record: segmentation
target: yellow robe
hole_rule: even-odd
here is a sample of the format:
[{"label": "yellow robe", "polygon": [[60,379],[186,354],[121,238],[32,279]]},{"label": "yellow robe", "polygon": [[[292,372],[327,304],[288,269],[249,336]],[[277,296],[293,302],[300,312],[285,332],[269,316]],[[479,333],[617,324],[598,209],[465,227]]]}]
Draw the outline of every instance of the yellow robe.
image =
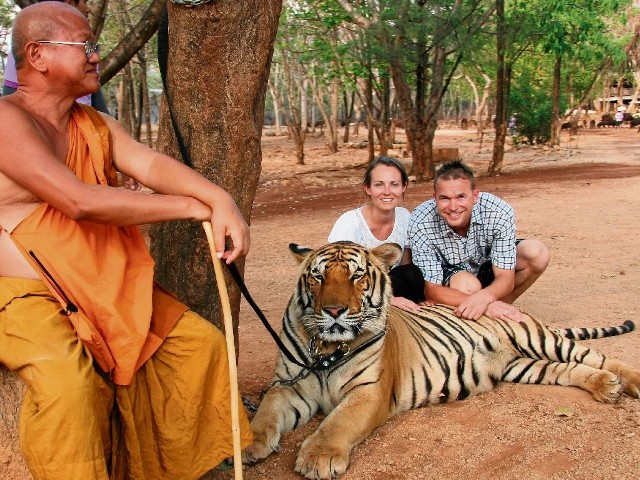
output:
[{"label": "yellow robe", "polygon": [[[19,376],[28,386],[21,414],[21,445],[26,462],[35,479],[85,480],[90,479],[181,480],[196,479],[233,453],[230,419],[230,392],[225,341],[220,331],[160,290],[153,290],[151,278],[145,273],[149,264],[148,254],[143,254],[137,231],[129,229],[109,231],[107,236],[120,237],[115,250],[101,248],[99,233],[105,233],[88,222],[78,222],[82,234],[76,235],[75,226],[57,225],[66,221],[50,206],[42,206],[10,233],[25,254],[32,249],[60,288],[52,282],[0,277],[0,361]],[[109,137],[101,118],[90,108],[75,106],[72,114],[70,151],[67,163],[79,162],[71,168],[77,173],[92,171],[99,184],[112,175],[108,152]],[[92,257],[114,255],[120,274],[106,277],[121,282],[133,275],[143,286],[131,285],[144,299],[131,297],[128,290],[102,281],[112,264],[109,259]],[[68,280],[65,274],[76,269],[94,273],[97,280],[84,284]],[[126,315],[134,300],[140,300],[149,310],[149,316],[143,320]],[[253,440],[244,409],[240,404],[243,448]],[[87,238],[93,242],[88,252],[72,251]],[[77,314],[66,315],[67,297],[79,307]],[[120,258],[123,252],[135,252],[141,259]],[[118,293],[123,299],[102,295],[97,289]],[[160,315],[159,307],[169,308],[170,315]],[[72,237],[59,238],[59,232],[72,232]],[[101,373],[94,367],[94,360],[106,373]],[[126,344],[128,331],[134,339]],[[96,332],[100,337],[97,345],[93,336]]]}]

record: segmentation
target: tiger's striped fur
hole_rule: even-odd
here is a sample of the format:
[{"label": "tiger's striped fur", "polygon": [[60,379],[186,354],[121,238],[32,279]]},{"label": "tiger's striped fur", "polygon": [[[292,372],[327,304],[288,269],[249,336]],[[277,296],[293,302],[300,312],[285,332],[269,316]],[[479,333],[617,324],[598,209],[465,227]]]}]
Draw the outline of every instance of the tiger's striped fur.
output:
[{"label": "tiger's striped fur", "polygon": [[246,463],[256,462],[279,450],[280,434],[303,425],[318,413],[326,416],[316,431],[305,440],[298,454],[295,470],[308,478],[330,478],[345,472],[351,449],[394,414],[422,406],[456,400],[491,390],[501,381],[576,386],[591,392],[596,400],[613,403],[624,393],[640,399],[640,371],[576,343],[567,336],[620,334],[633,329],[633,322],[606,329],[551,329],[528,314],[523,322],[509,322],[483,317],[476,321],[466,321],[454,316],[452,308],[442,305],[425,308],[418,313],[409,313],[390,306],[391,289],[387,271],[401,255],[398,245],[388,243],[370,251],[348,241],[326,245],[315,251],[291,247],[301,263],[301,273],[283,319],[281,338],[287,347],[310,366],[319,354],[328,359],[335,352],[350,351],[343,358],[323,370],[307,370],[289,361],[281,353],[278,358],[271,388],[267,392],[252,422],[255,441],[242,455]]}]

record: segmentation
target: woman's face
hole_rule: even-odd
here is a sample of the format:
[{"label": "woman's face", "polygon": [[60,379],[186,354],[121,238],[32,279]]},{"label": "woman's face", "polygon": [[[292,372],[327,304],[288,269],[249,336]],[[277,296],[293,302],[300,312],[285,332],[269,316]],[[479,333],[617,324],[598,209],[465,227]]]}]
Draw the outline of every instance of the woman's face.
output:
[{"label": "woman's face", "polygon": [[364,185],[365,193],[370,196],[373,208],[383,210],[388,210],[393,209],[401,204],[406,187],[402,182],[402,176],[400,171],[396,167],[382,164],[375,167],[371,172],[371,181],[370,186]]}]

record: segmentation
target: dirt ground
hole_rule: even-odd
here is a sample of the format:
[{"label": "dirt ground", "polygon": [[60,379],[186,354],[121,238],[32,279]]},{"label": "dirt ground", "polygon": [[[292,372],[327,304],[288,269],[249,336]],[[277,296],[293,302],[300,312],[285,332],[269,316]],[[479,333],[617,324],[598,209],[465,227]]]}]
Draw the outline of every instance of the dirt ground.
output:
[{"label": "dirt ground", "polygon": [[[397,415],[354,449],[345,480],[388,479],[636,479],[640,477],[640,401],[626,397],[617,405],[598,404],[586,393],[575,388],[502,384],[497,390],[459,402],[420,409]],[[640,154],[636,152],[640,135],[634,128],[584,130],[573,138],[563,131],[561,147],[553,149],[528,147],[507,152],[503,176],[479,179],[479,187],[505,198],[515,207],[519,237],[538,238],[550,248],[552,259],[546,273],[516,304],[553,325],[564,326],[618,325],[628,318],[638,322],[640,277],[640,229],[637,222],[640,205]],[[252,216],[252,250],[247,259],[246,283],[273,326],[279,331],[282,313],[293,290],[297,267],[286,246],[291,242],[317,247],[323,244],[338,214],[365,202],[360,185],[367,150],[342,146],[339,154],[328,155],[323,136],[308,138],[306,165],[296,165],[292,145],[284,136],[263,136],[263,173]],[[277,347],[245,301],[241,310],[239,379],[242,394],[256,403],[272,372]],[[318,426],[318,419],[297,431],[283,435],[281,452],[253,467],[244,467],[244,479],[299,479],[293,470],[296,455],[303,439]],[[482,175],[491,157],[490,137],[481,146],[473,132],[437,130],[435,147],[459,147],[463,158]],[[639,331],[624,336],[588,342],[591,346],[640,368]],[[405,205],[411,209],[431,196],[431,184],[410,184]],[[233,479],[233,471],[215,470],[207,479]],[[401,157],[403,144],[390,153]]]}]

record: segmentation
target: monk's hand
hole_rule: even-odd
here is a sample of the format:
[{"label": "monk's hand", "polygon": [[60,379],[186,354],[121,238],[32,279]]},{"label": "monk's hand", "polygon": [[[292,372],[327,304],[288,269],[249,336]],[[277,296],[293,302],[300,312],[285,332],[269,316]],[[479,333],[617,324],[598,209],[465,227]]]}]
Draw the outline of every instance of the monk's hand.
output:
[{"label": "monk's hand", "polygon": [[525,318],[520,309],[510,304],[500,301],[494,301],[487,307],[486,315],[497,319],[504,320],[520,322],[524,320]]},{"label": "monk's hand", "polygon": [[[217,257],[224,260],[228,264],[247,254],[250,246],[250,234],[249,227],[246,222],[233,199],[225,192],[217,196],[215,204],[211,207],[212,211],[212,216],[211,221],[213,233],[213,239]],[[232,246],[230,250],[226,250],[225,241],[228,236],[231,240]]]}]

